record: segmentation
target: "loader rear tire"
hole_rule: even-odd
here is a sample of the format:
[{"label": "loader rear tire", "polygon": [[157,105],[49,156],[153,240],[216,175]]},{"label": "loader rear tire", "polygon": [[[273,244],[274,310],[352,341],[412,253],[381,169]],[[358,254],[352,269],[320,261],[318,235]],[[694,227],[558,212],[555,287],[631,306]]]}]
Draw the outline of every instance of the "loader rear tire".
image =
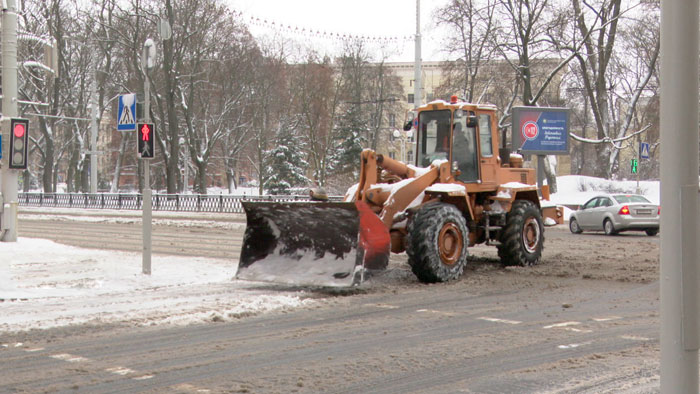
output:
[{"label": "loader rear tire", "polygon": [[408,260],[413,272],[421,282],[428,283],[444,282],[458,278],[462,274],[467,261],[468,231],[465,218],[454,205],[438,202],[432,202],[424,205],[416,212],[409,222],[407,248]]},{"label": "loader rear tire", "polygon": [[512,205],[511,209],[506,218],[506,225],[503,230],[498,250],[498,254],[503,265],[508,266],[528,266],[537,264],[540,260],[544,241],[544,227],[541,212],[534,203],[528,200],[516,200]]}]

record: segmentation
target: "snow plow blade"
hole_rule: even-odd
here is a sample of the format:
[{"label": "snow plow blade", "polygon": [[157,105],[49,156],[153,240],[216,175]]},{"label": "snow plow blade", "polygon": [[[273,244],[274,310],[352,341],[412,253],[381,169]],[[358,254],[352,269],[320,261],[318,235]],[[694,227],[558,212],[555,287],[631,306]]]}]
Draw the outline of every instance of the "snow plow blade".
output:
[{"label": "snow plow blade", "polygon": [[242,202],[247,218],[247,224],[236,277],[240,279],[298,285],[329,287],[349,287],[360,283],[363,278],[363,269],[386,269],[389,253],[389,237],[388,230],[374,213],[362,202]]}]

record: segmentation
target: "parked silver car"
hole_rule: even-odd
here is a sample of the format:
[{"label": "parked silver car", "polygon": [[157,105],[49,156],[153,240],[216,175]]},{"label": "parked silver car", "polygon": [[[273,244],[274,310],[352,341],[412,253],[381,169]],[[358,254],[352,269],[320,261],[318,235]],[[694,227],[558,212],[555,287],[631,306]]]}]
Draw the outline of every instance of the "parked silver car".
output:
[{"label": "parked silver car", "polygon": [[608,235],[613,235],[619,232],[631,230],[645,231],[647,235],[653,236],[658,233],[660,225],[660,207],[652,203],[643,196],[632,194],[602,194],[589,200],[570,216],[569,225],[571,232],[577,234],[585,230],[598,231],[603,231]]}]

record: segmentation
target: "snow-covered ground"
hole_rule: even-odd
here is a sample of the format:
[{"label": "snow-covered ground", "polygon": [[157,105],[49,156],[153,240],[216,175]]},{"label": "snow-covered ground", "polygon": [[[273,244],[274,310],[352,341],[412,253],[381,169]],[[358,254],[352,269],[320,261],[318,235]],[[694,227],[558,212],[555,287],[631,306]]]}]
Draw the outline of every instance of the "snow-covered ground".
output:
[{"label": "snow-covered ground", "polygon": [[16,243],[0,243],[0,332],[45,328],[86,323],[123,323],[139,325],[182,324],[215,320],[227,320],[277,309],[294,308],[311,303],[301,292],[291,293],[278,292],[271,294],[251,289],[252,284],[233,280],[237,263],[228,260],[152,255],[152,275],[141,274],[142,260],[141,254],[76,248],[41,239],[19,238]]},{"label": "snow-covered ground", "polygon": [[[166,324],[188,324],[210,320],[227,320],[246,315],[309,305],[315,303],[304,292],[283,292],[267,293],[254,289],[254,284],[234,280],[236,264],[227,260],[153,255],[152,260],[152,275],[141,274],[142,258],[140,254],[120,252],[81,249],[39,239],[20,238],[17,243],[0,243],[0,333],[87,323],[121,323],[143,325]],[[564,176],[558,178],[559,192],[551,196],[557,204],[576,205],[582,204],[599,191],[635,192],[636,181],[608,181],[590,177]],[[641,193],[655,203],[659,203],[659,182],[640,182]],[[158,218],[156,214],[153,220],[178,220],[181,225],[187,225],[187,219],[168,217]],[[108,215],[103,211],[90,211],[92,215]],[[223,225],[238,226],[242,224],[230,223]]]}]

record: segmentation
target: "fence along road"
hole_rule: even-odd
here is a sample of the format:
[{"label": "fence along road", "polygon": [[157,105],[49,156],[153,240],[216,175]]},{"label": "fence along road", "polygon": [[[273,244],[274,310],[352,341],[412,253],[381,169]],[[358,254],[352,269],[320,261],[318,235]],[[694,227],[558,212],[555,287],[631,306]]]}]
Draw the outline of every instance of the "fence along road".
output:
[{"label": "fence along road", "polygon": [[[308,201],[310,197],[303,195],[268,195],[260,196],[185,194],[152,194],[152,210],[157,211],[202,212],[244,213],[241,201],[272,201],[279,202]],[[142,210],[143,194],[127,193],[98,193],[94,194],[84,193],[28,193],[19,193],[18,200],[20,206],[35,207],[68,208],[105,209],[130,210]],[[329,201],[343,201],[341,196],[330,196]]]}]

